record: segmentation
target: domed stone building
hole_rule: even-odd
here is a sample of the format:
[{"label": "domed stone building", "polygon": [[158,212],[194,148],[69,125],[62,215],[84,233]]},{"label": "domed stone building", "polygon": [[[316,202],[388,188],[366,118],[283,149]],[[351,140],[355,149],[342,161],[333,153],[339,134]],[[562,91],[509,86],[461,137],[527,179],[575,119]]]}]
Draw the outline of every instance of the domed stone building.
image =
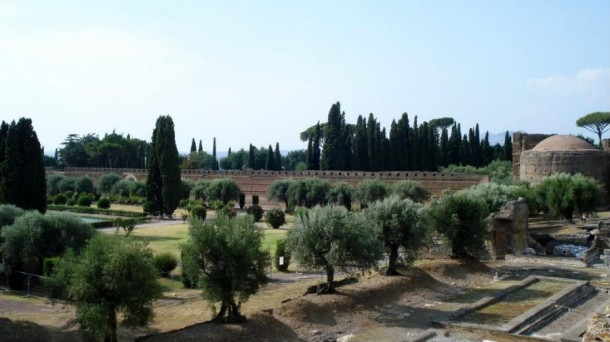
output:
[{"label": "domed stone building", "polygon": [[[608,203],[610,191],[610,151],[598,149],[583,139],[568,135],[553,135],[545,138],[539,142],[532,148],[528,150],[528,135],[521,133],[515,133],[514,140],[518,140],[513,160],[515,169],[518,167],[518,179],[534,184],[541,181],[544,177],[561,172],[572,174],[579,173],[597,180],[603,185],[606,192],[606,203]],[[545,137],[540,135],[532,135],[539,139]]]}]

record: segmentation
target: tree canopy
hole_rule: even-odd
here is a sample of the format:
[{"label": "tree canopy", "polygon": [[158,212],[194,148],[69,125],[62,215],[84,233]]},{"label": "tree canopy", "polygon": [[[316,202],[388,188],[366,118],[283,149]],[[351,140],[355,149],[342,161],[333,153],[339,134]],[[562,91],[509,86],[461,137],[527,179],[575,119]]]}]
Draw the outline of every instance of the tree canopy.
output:
[{"label": "tree canopy", "polygon": [[213,321],[220,323],[233,323],[242,322],[245,318],[239,312],[240,305],[259,290],[267,281],[265,270],[270,264],[270,257],[267,251],[261,250],[263,235],[263,231],[255,226],[251,215],[242,216],[232,219],[222,215],[215,222],[203,221],[195,219],[190,221],[190,238],[181,248],[183,276],[187,278],[191,284],[198,284],[201,288],[203,297],[212,302],[220,302],[221,306]]},{"label": "tree canopy", "polygon": [[608,131],[610,123],[610,112],[595,112],[584,116],[580,118],[576,121],[576,126],[584,128],[598,135],[600,147],[602,144],[602,134]]},{"label": "tree canopy", "polygon": [[162,288],[157,282],[157,272],[152,263],[153,252],[142,243],[112,235],[97,234],[78,257],[68,253],[56,266],[52,275],[46,283],[53,298],[67,299],[75,304],[77,318],[84,329],[104,341],[116,342],[117,316],[122,318],[123,325],[130,327],[143,326],[153,319],[152,302],[161,296]]}]

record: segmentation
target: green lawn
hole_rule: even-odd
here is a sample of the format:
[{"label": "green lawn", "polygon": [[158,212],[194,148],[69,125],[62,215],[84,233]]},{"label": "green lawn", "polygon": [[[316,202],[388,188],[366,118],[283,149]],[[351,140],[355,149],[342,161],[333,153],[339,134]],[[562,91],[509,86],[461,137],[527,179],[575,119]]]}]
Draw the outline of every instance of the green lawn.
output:
[{"label": "green lawn", "polygon": [[[173,225],[154,227],[150,228],[136,229],[132,234],[133,238],[140,241],[147,242],[151,248],[156,253],[169,252],[179,257],[180,253],[179,246],[188,239],[188,224]],[[285,237],[287,233],[288,229],[271,229],[265,224],[259,223],[256,225],[264,229],[265,236],[262,248],[270,251],[273,255],[277,240]]]}]

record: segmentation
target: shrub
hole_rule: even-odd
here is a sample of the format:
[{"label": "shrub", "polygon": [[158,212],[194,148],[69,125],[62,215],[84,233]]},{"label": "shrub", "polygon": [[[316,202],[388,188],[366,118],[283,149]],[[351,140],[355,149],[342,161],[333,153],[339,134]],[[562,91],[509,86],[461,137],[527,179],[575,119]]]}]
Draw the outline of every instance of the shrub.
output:
[{"label": "shrub", "polygon": [[97,208],[103,209],[107,209],[110,208],[110,201],[109,199],[104,197],[105,198],[100,198],[97,202]]},{"label": "shrub", "polygon": [[152,263],[153,265],[158,272],[160,276],[165,277],[169,276],[169,275],[177,266],[178,261],[176,257],[172,254],[168,252],[157,254],[153,256]]},{"label": "shrub", "polygon": [[179,203],[179,208],[185,208],[189,207],[190,203],[190,200],[188,199],[181,199]]},{"label": "shrub", "polygon": [[288,193],[288,189],[290,185],[294,181],[290,179],[282,179],[273,181],[267,190],[266,195],[267,200],[274,201],[280,201],[285,203],[287,210],[289,204]]},{"label": "shrub", "polygon": [[270,210],[265,214],[265,222],[275,229],[279,228],[282,225],[286,223],[285,219],[285,215],[283,211],[281,209],[275,208]]},{"label": "shrub", "polygon": [[106,194],[111,192],[112,187],[118,182],[122,179],[119,175],[110,173],[112,174],[106,174],[101,177],[100,177],[98,185],[99,191]]},{"label": "shrub", "polygon": [[470,258],[476,253],[480,251],[484,248],[484,242],[486,231],[486,226],[484,220],[489,213],[487,205],[483,199],[468,192],[459,192],[452,194],[443,194],[441,198],[432,202],[429,211],[432,221],[438,233],[443,234],[452,249],[452,253],[454,257],[463,258]]},{"label": "shrub", "polygon": [[223,206],[220,211],[220,214],[229,218],[235,218],[237,215],[237,211],[235,210],[233,206],[231,206],[225,205],[227,206]]},{"label": "shrub", "polygon": [[259,195],[253,194],[252,197],[252,205],[259,205]]},{"label": "shrub", "polygon": [[62,194],[56,194],[53,199],[53,203],[57,205],[62,205],[66,204],[67,200],[66,196],[65,196]]},{"label": "shrub", "polygon": [[43,263],[43,276],[50,276],[55,266],[59,262],[60,258],[58,257],[50,257],[48,258],[44,258]]},{"label": "shrub", "polygon": [[23,209],[11,204],[0,204],[0,230],[4,226],[12,225],[16,218],[26,213]]},{"label": "shrub", "polygon": [[192,189],[194,188],[195,183],[192,181],[187,179],[183,179],[181,182],[181,199],[185,199],[188,200]]},{"label": "shrub", "polygon": [[226,204],[232,200],[237,200],[241,191],[239,187],[235,181],[231,179],[216,179],[211,181],[205,190],[205,195],[207,200],[219,200]]},{"label": "shrub", "polygon": [[67,192],[63,192],[63,195],[67,198],[65,199],[69,200],[73,199],[74,193],[73,191],[65,191]]},{"label": "shrub", "polygon": [[245,207],[245,199],[246,197],[244,193],[240,193],[239,196],[239,208],[242,209]]},{"label": "shrub", "polygon": [[133,181],[129,180],[121,180],[113,185],[111,189],[111,194],[121,197],[128,197],[130,194],[130,183],[134,183]]},{"label": "shrub", "polygon": [[254,219],[255,222],[259,222],[262,218],[263,217],[264,211],[261,206],[260,206],[256,204],[252,204],[254,205],[248,207],[247,210],[247,214],[252,215]]},{"label": "shrub", "polygon": [[203,206],[194,206],[191,210],[190,212],[192,216],[193,217],[200,220],[205,220],[207,215],[207,212],[205,207]]},{"label": "shrub", "polygon": [[74,188],[76,192],[81,193],[92,193],[94,192],[94,188],[93,181],[87,176],[83,176],[76,179]]},{"label": "shrub", "polygon": [[58,188],[58,183],[65,178],[64,176],[55,174],[50,174],[52,175],[47,175],[47,194],[51,196],[53,196],[59,193],[61,192]]},{"label": "shrub", "polygon": [[146,186],[144,182],[142,182],[136,181],[138,182],[130,182],[128,187],[129,191],[129,196],[132,197],[145,197],[146,195]]},{"label": "shrub", "polygon": [[58,189],[60,193],[64,193],[68,191],[74,191],[75,189],[75,179],[71,177],[64,177],[64,178],[60,180],[57,184],[57,189]]},{"label": "shrub", "polygon": [[377,179],[369,179],[361,182],[359,184],[356,191],[356,197],[360,202],[362,207],[366,207],[367,205],[376,201],[381,200],[387,196],[389,192],[388,187],[385,183]]},{"label": "shrub", "polygon": [[344,182],[340,182],[332,186],[330,191],[328,195],[328,202],[335,205],[341,205],[345,207],[349,212],[351,209],[353,190],[348,184]]},{"label": "shrub", "polygon": [[77,202],[78,206],[88,207],[91,206],[93,199],[91,195],[92,194],[85,193],[81,193],[78,198]]},{"label": "shrub", "polygon": [[461,192],[469,193],[473,197],[479,198],[486,202],[489,213],[497,212],[505,204],[510,201],[518,199],[518,187],[511,185],[506,185],[490,182],[492,183],[482,183],[460,191]]},{"label": "shrub", "polygon": [[416,202],[423,202],[429,198],[429,193],[426,189],[421,186],[419,182],[408,180],[403,180],[395,183],[391,186],[391,190],[392,194],[397,195],[400,199],[404,199],[408,198]]},{"label": "shrub", "polygon": [[[286,240],[282,239],[276,240],[276,246],[274,258],[274,263],[277,270],[281,272],[286,272],[288,269],[290,261],[290,254],[287,250],[286,245]],[[283,257],[283,262],[284,263],[280,264],[280,257]]]},{"label": "shrub", "polygon": [[571,222],[574,209],[581,213],[595,211],[602,192],[601,187],[597,181],[589,177],[586,177],[580,174],[572,175],[565,173],[559,173],[545,178],[536,186],[535,190],[540,199],[540,202],[545,204],[546,208],[553,214],[564,218]]},{"label": "shrub", "polygon": [[205,201],[206,197],[205,193],[208,186],[209,186],[210,182],[206,181],[200,181],[196,183],[191,191],[190,196],[194,198],[196,200],[201,200]]}]

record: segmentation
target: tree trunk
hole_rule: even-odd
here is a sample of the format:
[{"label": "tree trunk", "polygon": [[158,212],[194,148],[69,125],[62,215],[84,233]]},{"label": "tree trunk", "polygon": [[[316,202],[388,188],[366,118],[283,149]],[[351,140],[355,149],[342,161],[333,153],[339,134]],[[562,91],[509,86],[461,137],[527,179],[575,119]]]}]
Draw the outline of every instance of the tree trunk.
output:
[{"label": "tree trunk", "polygon": [[224,323],[241,323],[246,320],[245,316],[244,316],[239,313],[239,308],[232,299],[228,300],[223,300],[220,310],[216,316],[212,320],[213,323],[223,324]]},{"label": "tree trunk", "polygon": [[390,245],[389,262],[388,267],[385,274],[385,275],[389,276],[394,275],[399,275],[399,274],[396,268],[397,268],[398,253],[398,246],[394,245]]},{"label": "tree trunk", "polygon": [[117,342],[116,327],[117,329],[116,314],[114,307],[109,315],[107,322],[106,333],[105,332],[104,342]]},{"label": "tree trunk", "polygon": [[318,289],[317,293],[320,294],[330,293],[334,292],[334,269],[331,263],[326,266],[327,281],[328,282]]}]

